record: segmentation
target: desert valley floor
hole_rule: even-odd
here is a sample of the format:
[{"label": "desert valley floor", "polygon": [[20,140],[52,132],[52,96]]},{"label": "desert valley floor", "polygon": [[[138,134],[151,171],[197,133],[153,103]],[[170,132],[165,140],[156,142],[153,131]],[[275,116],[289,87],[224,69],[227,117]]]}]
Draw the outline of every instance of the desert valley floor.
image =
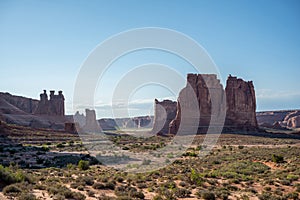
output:
[{"label": "desert valley floor", "polygon": [[[101,164],[95,158],[90,156],[78,136],[62,132],[28,128],[2,123],[1,127],[0,148],[0,172],[1,188],[0,199],[73,199],[78,200],[85,199],[89,200],[104,199],[233,199],[300,199],[300,135],[266,133],[242,134],[222,134],[213,150],[205,157],[200,159],[197,154],[204,148],[201,144],[205,135],[198,135],[189,149],[173,163],[162,169],[150,172],[134,174],[116,170]],[[172,138],[168,137],[153,136],[146,139],[139,139],[123,134],[111,136],[112,141],[127,151],[140,152],[164,146]],[[150,164],[145,160],[142,165]],[[170,162],[167,158],[164,162]]]}]

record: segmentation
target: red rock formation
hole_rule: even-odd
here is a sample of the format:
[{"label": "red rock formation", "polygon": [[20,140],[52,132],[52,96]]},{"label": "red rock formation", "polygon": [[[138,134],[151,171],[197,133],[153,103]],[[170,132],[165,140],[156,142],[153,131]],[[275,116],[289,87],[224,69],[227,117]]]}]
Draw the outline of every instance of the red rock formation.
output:
[{"label": "red rock formation", "polygon": [[[300,128],[300,110],[285,110],[281,111],[265,111],[256,113],[256,115],[259,126],[267,128],[278,128],[283,129],[281,128],[289,129]],[[280,126],[272,126],[271,124],[277,123],[278,122]],[[268,124],[271,126],[266,126]]]},{"label": "red rock formation", "polygon": [[[184,105],[185,114],[184,118],[185,122],[184,121],[185,126],[198,126],[189,130],[195,130],[199,133],[206,132],[211,122],[211,115],[217,116],[221,114],[221,111],[224,111],[224,91],[222,86],[217,78],[216,74],[187,74],[187,85],[180,93],[178,98],[177,109],[177,113],[175,119],[170,123],[169,130],[169,134],[176,134],[179,129],[182,118],[182,110]],[[196,119],[200,122],[195,124],[190,124]],[[193,102],[194,97],[197,99]],[[214,105],[214,108],[211,106]],[[199,113],[199,117],[197,113]],[[213,123],[217,123],[216,121]]]},{"label": "red rock formation", "polygon": [[288,119],[287,123],[287,127],[292,129],[295,128],[300,128],[300,115],[296,116],[295,116]]},{"label": "red rock formation", "polygon": [[154,113],[154,121],[153,128],[152,132],[154,133],[163,134],[168,133],[169,127],[170,122],[175,118],[177,110],[177,103],[173,101],[169,100],[165,100],[160,102],[156,99],[155,98]]},{"label": "red rock formation", "polygon": [[299,111],[290,112],[284,119],[283,124],[285,124],[287,128],[292,129],[296,128],[300,128],[300,111],[298,110]]},{"label": "red rock formation", "polygon": [[0,92],[0,113],[7,114],[13,114],[17,113],[19,114],[30,113],[28,114],[34,113],[38,105],[38,103],[39,101],[34,99],[22,97],[20,96],[12,95],[8,93],[4,93]]},{"label": "red rock formation", "polygon": [[257,130],[258,127],[256,117],[256,103],[255,92],[254,87],[252,81],[247,82],[243,80],[236,77],[229,76],[227,80],[226,89],[225,88],[226,94],[227,108],[226,113],[225,130],[244,130],[248,131],[253,130]]},{"label": "red rock formation", "polygon": [[48,101],[48,97],[45,89],[44,92],[45,93],[40,94],[40,100],[37,108],[35,112],[35,114],[41,115],[58,116],[63,116],[65,115],[64,102],[64,97],[61,90],[58,95],[53,94],[56,92],[54,91],[50,91],[50,98]]},{"label": "red rock formation", "polygon": [[77,130],[79,127],[78,123],[74,123],[69,122],[65,123],[65,127],[64,130],[69,133],[77,133]]},{"label": "red rock formation", "polygon": [[[187,74],[187,86],[183,89],[182,89],[179,95],[176,109],[169,110],[165,109],[166,113],[156,112],[155,115],[155,121],[164,121],[164,116],[168,116],[166,123],[168,123],[173,116],[174,110],[177,110],[176,117],[169,123],[169,134],[177,134],[179,130],[182,132],[182,123],[186,127],[184,131],[195,131],[198,133],[206,133],[209,127],[224,127],[224,131],[244,130],[249,131],[258,129],[256,117],[256,104],[255,93],[252,81],[247,82],[235,77],[229,76],[227,81],[226,90],[224,91],[223,87],[215,74]],[[161,132],[166,133],[167,124],[164,124]],[[153,130],[157,132],[156,123]],[[225,93],[226,95],[226,102],[225,99]],[[160,105],[157,102],[156,105]]]}]

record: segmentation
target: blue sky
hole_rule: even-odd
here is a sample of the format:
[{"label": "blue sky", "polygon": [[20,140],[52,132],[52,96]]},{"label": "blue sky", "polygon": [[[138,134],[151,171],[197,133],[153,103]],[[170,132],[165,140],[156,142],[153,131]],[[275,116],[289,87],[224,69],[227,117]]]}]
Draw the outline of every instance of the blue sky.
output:
[{"label": "blue sky", "polygon": [[[189,36],[195,40],[205,48],[217,65],[224,82],[229,73],[247,80],[253,80],[256,91],[258,110],[289,109],[300,108],[300,92],[298,83],[300,72],[300,2],[296,0],[281,0],[247,1],[243,0],[215,1],[170,1],[130,1],[71,1],[67,0],[35,1],[28,1],[0,0],[0,90],[37,99],[43,89],[63,90],[66,98],[67,112],[72,113],[72,99],[74,86],[80,67],[91,51],[101,42],[113,35],[129,29],[145,27],[159,27],[173,29]],[[151,62],[168,63],[182,73],[189,72],[190,68],[187,63],[173,56],[156,52],[149,51],[137,54],[119,60],[108,73],[103,81],[108,85],[110,80],[116,83],[124,70],[136,65]],[[151,105],[149,101],[155,97],[171,97],[176,98],[176,94],[172,94],[168,91],[152,86],[136,92],[133,96],[135,102],[140,99],[145,103],[132,115],[151,113]],[[95,99],[103,108],[110,103],[110,92],[113,88],[105,87],[106,89],[97,92]],[[110,116],[110,112],[106,110],[96,112],[100,118]]]}]

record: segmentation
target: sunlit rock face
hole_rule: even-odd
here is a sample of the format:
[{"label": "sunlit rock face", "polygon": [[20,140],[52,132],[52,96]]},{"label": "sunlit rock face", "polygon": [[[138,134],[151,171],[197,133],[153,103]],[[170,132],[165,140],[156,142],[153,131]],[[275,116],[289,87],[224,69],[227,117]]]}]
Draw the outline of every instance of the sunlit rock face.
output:
[{"label": "sunlit rock face", "polygon": [[225,128],[235,130],[247,130],[245,131],[257,130],[258,126],[256,116],[256,100],[254,87],[252,81],[245,81],[237,77],[229,76],[227,80],[226,89],[225,88],[226,94],[226,106],[227,104],[226,115]]},{"label": "sunlit rock face", "polygon": [[[213,115],[217,116],[224,112],[225,106],[224,92],[223,87],[219,80],[215,74],[187,74],[187,84],[185,88],[183,88],[179,94],[177,106],[177,113],[175,119],[170,123],[169,130],[169,134],[175,134],[178,132],[181,120],[185,120],[185,126],[183,131],[195,130],[199,133],[206,133],[211,122],[211,116]],[[193,123],[196,119],[198,123]],[[214,124],[215,126],[219,126],[219,124]],[[189,126],[198,126],[193,128]],[[182,113],[184,109],[184,117]]]},{"label": "sunlit rock face", "polygon": [[192,130],[196,131],[198,133],[206,133],[209,127],[219,127],[224,126],[223,131],[237,131],[241,130],[246,131],[251,131],[258,130],[256,115],[256,100],[254,87],[252,81],[245,81],[239,78],[231,76],[228,77],[225,90],[215,74],[187,74],[187,86],[180,91],[177,102],[166,100],[162,102],[155,100],[155,121],[153,131],[162,134],[177,134],[180,129],[180,125],[184,124],[187,131]]}]

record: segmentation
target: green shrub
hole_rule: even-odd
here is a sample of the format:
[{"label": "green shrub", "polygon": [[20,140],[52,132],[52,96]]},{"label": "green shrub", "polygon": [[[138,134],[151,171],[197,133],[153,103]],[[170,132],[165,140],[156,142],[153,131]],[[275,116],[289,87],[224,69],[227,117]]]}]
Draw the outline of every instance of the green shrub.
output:
[{"label": "green shrub", "polygon": [[94,183],[92,187],[95,189],[105,189],[105,185],[101,183],[96,182],[98,183]]},{"label": "green shrub", "polygon": [[284,160],[283,156],[279,155],[272,154],[272,161],[276,163],[283,163],[284,161]]},{"label": "green shrub", "polygon": [[193,169],[191,169],[191,171],[190,180],[192,184],[195,184],[199,186],[202,185],[203,181],[203,179],[201,175]]},{"label": "green shrub", "polygon": [[22,192],[22,188],[21,190],[17,185],[13,184],[11,185],[9,185],[3,188],[3,194],[8,195],[10,195],[12,193],[20,193]]},{"label": "green shrub", "polygon": [[215,194],[211,192],[207,191],[203,191],[205,192],[202,192],[201,197],[205,200],[215,200]]},{"label": "green shrub", "polygon": [[128,199],[144,199],[144,195],[141,191],[137,191],[137,189],[133,187],[129,186],[119,186],[115,188],[115,194],[120,197],[131,197]]},{"label": "green shrub", "polygon": [[190,196],[191,192],[189,190],[182,188],[176,188],[174,192],[176,197],[182,198],[186,198]]},{"label": "green shrub", "polygon": [[47,145],[43,145],[41,149],[43,151],[49,151],[49,147]]},{"label": "green shrub", "polygon": [[116,185],[114,181],[109,181],[109,182],[105,184],[105,188],[113,190],[115,189],[115,185]]},{"label": "green shrub", "polygon": [[199,155],[197,153],[193,152],[187,152],[182,155],[185,156],[188,157],[186,156],[192,157],[196,157]]},{"label": "green shrub", "polygon": [[300,184],[299,183],[295,185],[296,189],[296,192],[300,193]]},{"label": "green shrub", "polygon": [[36,200],[38,199],[34,196],[36,195],[25,193],[24,193],[19,196],[19,200]]},{"label": "green shrub", "polygon": [[157,195],[153,197],[153,200],[163,200],[163,197],[159,195]]},{"label": "green shrub", "polygon": [[290,193],[289,193],[285,195],[287,199],[298,200],[299,200],[298,195],[298,193],[296,192],[292,192]]},{"label": "green shrub", "polygon": [[262,192],[262,194],[258,195],[259,200],[268,200],[275,199],[275,195],[274,197],[271,193],[267,192]]},{"label": "green shrub", "polygon": [[86,199],[85,195],[81,194],[83,193],[77,192],[72,192],[72,194],[70,198],[77,200],[85,200]]},{"label": "green shrub", "polygon": [[66,146],[64,144],[60,143],[55,146],[58,148],[64,148]]},{"label": "green shrub", "polygon": [[288,174],[287,177],[287,179],[292,181],[296,181],[300,178],[299,177],[298,175]]},{"label": "green shrub", "polygon": [[80,180],[86,184],[87,185],[92,186],[94,183],[94,179],[92,177],[88,176],[84,176],[83,178],[82,176]]},{"label": "green shrub", "polygon": [[7,185],[20,182],[25,181],[31,182],[31,179],[25,174],[20,170],[18,170],[15,172],[14,172],[8,167],[3,167],[1,164],[0,166],[0,178],[1,182]]},{"label": "green shrub", "polygon": [[89,161],[81,160],[80,160],[78,164],[78,168],[81,170],[88,170],[89,168]]}]

